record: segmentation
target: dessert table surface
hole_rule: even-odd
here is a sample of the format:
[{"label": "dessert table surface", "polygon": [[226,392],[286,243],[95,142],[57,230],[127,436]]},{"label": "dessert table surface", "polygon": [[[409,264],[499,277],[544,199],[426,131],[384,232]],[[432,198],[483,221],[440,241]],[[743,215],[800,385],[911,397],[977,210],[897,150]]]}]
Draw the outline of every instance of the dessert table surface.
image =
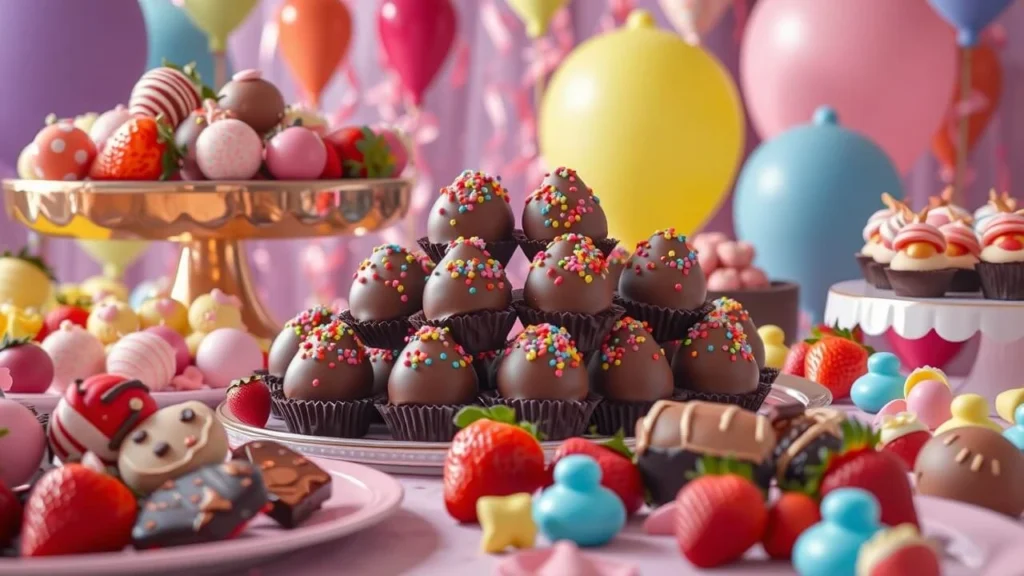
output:
[{"label": "dessert table surface", "polygon": [[[381,523],[357,534],[270,562],[250,571],[248,576],[271,576],[329,574],[342,570],[349,574],[372,574],[376,576],[411,575],[462,575],[485,576],[493,574],[502,557],[483,554],[479,549],[480,532],[478,526],[458,525],[444,510],[441,479],[437,478],[413,477],[398,477],[405,489],[405,498],[401,510]],[[788,564],[751,561],[711,571],[700,571],[691,566],[679,553],[674,538],[649,536],[642,532],[642,517],[631,520],[625,531],[608,546],[587,551],[596,555],[630,563],[642,574],[752,574],[767,575],[796,574]],[[995,536],[991,532],[1001,528],[982,524],[962,527],[974,542],[984,542]],[[848,405],[837,405],[858,417],[870,417]],[[549,545],[539,536],[538,546]],[[997,572],[965,572],[980,575]],[[1024,548],[1024,538],[1017,548]]]}]

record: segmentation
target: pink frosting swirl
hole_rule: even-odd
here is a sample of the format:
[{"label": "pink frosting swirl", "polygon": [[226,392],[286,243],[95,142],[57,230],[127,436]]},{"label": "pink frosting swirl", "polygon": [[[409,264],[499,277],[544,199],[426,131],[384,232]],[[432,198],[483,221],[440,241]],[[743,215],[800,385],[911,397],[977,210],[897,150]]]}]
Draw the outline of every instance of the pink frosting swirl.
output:
[{"label": "pink frosting swirl", "polygon": [[989,246],[999,238],[1006,235],[1024,235],[1024,215],[1013,213],[1001,213],[989,218],[981,232],[983,246]]},{"label": "pink frosting swirl", "polygon": [[898,251],[911,244],[915,243],[924,242],[932,245],[941,253],[945,251],[946,247],[946,241],[941,231],[936,227],[926,223],[920,222],[914,222],[903,227],[896,236],[893,244],[893,248]]},{"label": "pink frosting swirl", "polygon": [[903,211],[898,211],[892,215],[880,226],[880,233],[883,245],[891,249],[899,231],[906,225],[906,219]]},{"label": "pink frosting swirl", "polygon": [[943,225],[940,229],[946,240],[947,244],[951,244],[959,246],[963,248],[970,254],[975,257],[979,256],[981,251],[981,247],[977,236],[971,227],[962,221],[957,221]]},{"label": "pink frosting swirl", "polygon": [[862,235],[864,242],[870,242],[872,237],[878,232],[886,220],[892,216],[893,212],[889,209],[880,209],[871,215],[863,229]]},{"label": "pink frosting swirl", "polygon": [[963,216],[963,214],[957,214],[951,206],[945,206],[935,209],[929,210],[926,217],[926,223],[940,228],[955,221],[958,218]]}]

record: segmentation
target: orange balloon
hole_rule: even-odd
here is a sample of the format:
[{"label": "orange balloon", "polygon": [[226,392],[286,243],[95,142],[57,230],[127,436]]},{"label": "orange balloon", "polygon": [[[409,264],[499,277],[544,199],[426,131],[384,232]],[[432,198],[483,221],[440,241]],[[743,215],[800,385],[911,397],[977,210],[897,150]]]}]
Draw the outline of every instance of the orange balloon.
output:
[{"label": "orange balloon", "polygon": [[352,20],[348,8],[339,0],[287,0],[278,12],[277,19],[279,34],[278,40],[285,62],[312,105],[318,109],[321,94],[347,53],[352,35]]},{"label": "orange balloon", "polygon": [[[979,104],[976,109],[972,109],[968,117],[968,141],[967,152],[969,153],[980,139],[992,117],[998,108],[1003,89],[1003,81],[1002,68],[999,56],[995,49],[988,45],[980,45],[972,50],[970,59],[971,89]],[[958,133],[960,119],[955,110],[956,105],[960,100],[959,76],[953,91],[950,109],[943,124],[933,137],[931,148],[933,153],[943,166],[950,169],[956,166]],[[959,67],[963,67],[963,51],[959,55]]]}]

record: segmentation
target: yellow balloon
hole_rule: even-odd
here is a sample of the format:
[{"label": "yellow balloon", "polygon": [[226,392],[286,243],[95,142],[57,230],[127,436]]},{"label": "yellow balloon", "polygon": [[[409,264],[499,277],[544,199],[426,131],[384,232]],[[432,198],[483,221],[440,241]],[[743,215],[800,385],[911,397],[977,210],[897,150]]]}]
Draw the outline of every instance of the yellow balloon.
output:
[{"label": "yellow balloon", "polygon": [[245,19],[259,0],[183,0],[182,7],[195,25],[207,34],[209,38],[209,48],[211,52],[218,53],[225,51],[228,37]]},{"label": "yellow balloon", "polygon": [[542,154],[548,166],[574,167],[600,198],[609,222],[609,233],[629,246],[648,237],[656,230],[671,227],[684,234],[694,233],[714,212],[725,196],[741,159],[744,136],[744,120],[739,94],[728,72],[710,53],[688,44],[673,33],[656,28],[652,15],[644,11],[633,11],[625,28],[599,36],[577,47],[554,74],[542,102],[539,119],[539,137]]},{"label": "yellow balloon", "polygon": [[546,34],[551,20],[557,11],[566,4],[568,0],[505,0],[526,26],[527,35],[531,38],[538,38]]},{"label": "yellow balloon", "polygon": [[119,279],[123,275],[124,269],[140,257],[149,245],[148,241],[126,240],[78,240],[79,246],[95,260],[103,266],[104,276],[113,279]]}]

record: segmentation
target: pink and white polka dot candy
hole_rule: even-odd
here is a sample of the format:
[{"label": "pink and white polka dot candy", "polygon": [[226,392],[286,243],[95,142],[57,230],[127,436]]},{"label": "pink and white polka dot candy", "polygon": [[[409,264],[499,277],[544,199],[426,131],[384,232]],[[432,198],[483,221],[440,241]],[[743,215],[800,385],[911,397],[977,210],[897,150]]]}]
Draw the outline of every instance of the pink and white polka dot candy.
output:
[{"label": "pink and white polka dot candy", "polygon": [[196,142],[196,161],[203,174],[210,180],[247,180],[256,175],[260,168],[263,158],[263,141],[249,125],[239,120],[229,118],[213,122],[201,133]]},{"label": "pink and white polka dot candy", "polygon": [[61,120],[41,130],[36,136],[29,150],[29,162],[35,178],[46,180],[80,180],[86,177],[97,152],[94,143],[87,133],[74,126],[70,120]]}]

